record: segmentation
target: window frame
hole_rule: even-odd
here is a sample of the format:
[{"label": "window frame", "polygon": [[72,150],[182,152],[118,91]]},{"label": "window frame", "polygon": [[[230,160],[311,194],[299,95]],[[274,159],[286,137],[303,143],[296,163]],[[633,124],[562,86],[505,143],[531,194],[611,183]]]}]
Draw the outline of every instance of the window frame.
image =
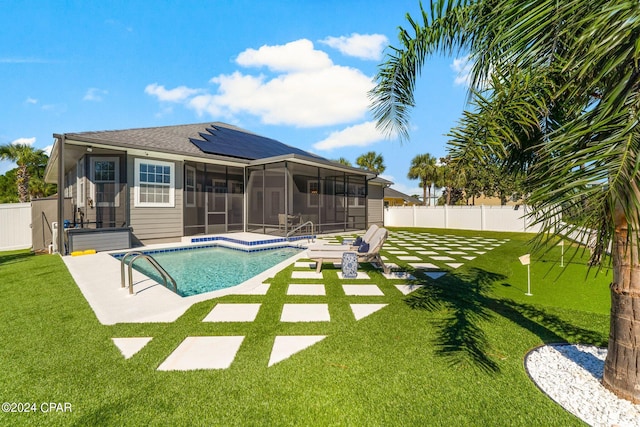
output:
[{"label": "window frame", "polygon": [[[150,207],[171,208],[175,208],[175,163],[160,160],[144,158],[134,158],[134,207]],[[169,166],[169,184],[161,183],[140,182],[140,169],[142,164],[165,167]],[[159,185],[169,188],[169,202],[141,202],[140,199],[141,191],[140,193],[141,184],[148,184]]]},{"label": "window frame", "polygon": [[[359,207],[364,207],[366,204],[366,189],[365,184],[357,183],[349,183],[347,188],[347,192],[348,206],[356,208]],[[364,199],[362,204],[360,203],[360,199]]]},{"label": "window frame", "polygon": [[[95,157],[91,157],[90,166],[91,188],[91,197],[95,207],[120,207],[119,201],[120,171],[120,157],[107,157],[97,156]],[[96,195],[96,191],[97,183],[107,182],[109,181],[97,181],[95,178],[95,163],[101,161],[114,162],[114,179],[113,183],[115,188],[114,195],[114,202],[98,202]]]},{"label": "window frame", "polygon": [[[196,191],[197,177],[196,170],[193,166],[185,165],[185,186],[184,184],[185,191],[185,207],[196,207],[197,202],[196,195]],[[189,175],[192,175],[192,185],[189,185]]]}]

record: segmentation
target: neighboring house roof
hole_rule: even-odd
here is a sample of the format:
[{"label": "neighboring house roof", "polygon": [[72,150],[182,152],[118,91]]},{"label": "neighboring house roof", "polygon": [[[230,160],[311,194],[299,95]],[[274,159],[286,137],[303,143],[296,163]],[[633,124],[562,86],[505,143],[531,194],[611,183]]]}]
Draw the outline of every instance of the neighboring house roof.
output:
[{"label": "neighboring house roof", "polygon": [[402,199],[408,203],[412,203],[417,205],[421,205],[423,203],[419,199],[410,196],[396,190],[390,187],[386,187],[384,190],[384,198],[398,198]]},{"label": "neighboring house roof", "polygon": [[369,182],[388,187],[393,184],[393,182],[380,177],[381,176],[377,176]]}]

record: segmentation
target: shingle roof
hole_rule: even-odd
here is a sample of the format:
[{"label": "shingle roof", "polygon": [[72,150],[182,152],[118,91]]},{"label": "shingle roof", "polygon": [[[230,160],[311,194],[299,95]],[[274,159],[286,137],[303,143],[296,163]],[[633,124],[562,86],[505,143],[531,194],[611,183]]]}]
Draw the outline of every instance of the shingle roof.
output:
[{"label": "shingle roof", "polygon": [[225,156],[251,160],[289,154],[298,154],[313,158],[322,159],[318,156],[269,138],[263,137],[240,128],[219,122],[209,123],[191,124],[157,127],[73,133],[66,133],[66,139],[75,140],[132,148],[199,157]]},{"label": "shingle roof", "polygon": [[401,198],[407,202],[413,203],[417,205],[419,205],[423,203],[418,199],[414,197],[405,194],[394,189],[390,187],[386,187],[385,189],[384,187],[384,197],[397,198]]}]

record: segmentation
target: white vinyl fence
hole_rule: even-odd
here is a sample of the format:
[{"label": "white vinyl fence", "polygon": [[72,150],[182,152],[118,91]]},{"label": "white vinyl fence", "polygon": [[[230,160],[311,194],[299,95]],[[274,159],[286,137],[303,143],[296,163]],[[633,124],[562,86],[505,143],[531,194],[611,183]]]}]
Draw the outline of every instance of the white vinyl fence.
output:
[{"label": "white vinyl fence", "polygon": [[9,250],[23,249],[32,247],[31,216],[31,203],[14,203],[12,204],[0,204],[0,251]]},{"label": "white vinyl fence", "polygon": [[527,216],[528,210],[526,205],[514,206],[483,206],[416,206],[386,207],[384,213],[384,225],[392,227],[406,227],[456,229],[488,231],[519,232],[539,232],[540,225],[531,226],[531,221]]}]

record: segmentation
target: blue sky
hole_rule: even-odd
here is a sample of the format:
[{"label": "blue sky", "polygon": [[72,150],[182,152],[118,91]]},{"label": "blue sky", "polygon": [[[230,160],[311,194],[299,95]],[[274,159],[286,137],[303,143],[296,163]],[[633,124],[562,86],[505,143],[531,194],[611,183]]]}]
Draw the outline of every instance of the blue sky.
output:
[{"label": "blue sky", "polygon": [[[25,142],[42,149],[50,148],[55,133],[135,128],[215,121],[230,123],[331,159],[345,157],[355,164],[357,156],[371,150],[383,155],[387,169],[382,176],[395,182],[394,188],[412,194],[422,194],[417,182],[405,178],[413,156],[427,152],[437,157],[445,156],[446,134],[462,115],[467,92],[459,59],[452,57],[430,59],[418,83],[409,143],[385,138],[376,131],[368,107],[367,93],[388,45],[397,45],[398,26],[409,27],[404,15],[419,16],[419,1],[397,0],[161,1],[12,1],[2,2],[0,18],[0,92],[3,113],[0,117],[0,143]],[[7,162],[0,162],[0,175],[14,166]]]}]

